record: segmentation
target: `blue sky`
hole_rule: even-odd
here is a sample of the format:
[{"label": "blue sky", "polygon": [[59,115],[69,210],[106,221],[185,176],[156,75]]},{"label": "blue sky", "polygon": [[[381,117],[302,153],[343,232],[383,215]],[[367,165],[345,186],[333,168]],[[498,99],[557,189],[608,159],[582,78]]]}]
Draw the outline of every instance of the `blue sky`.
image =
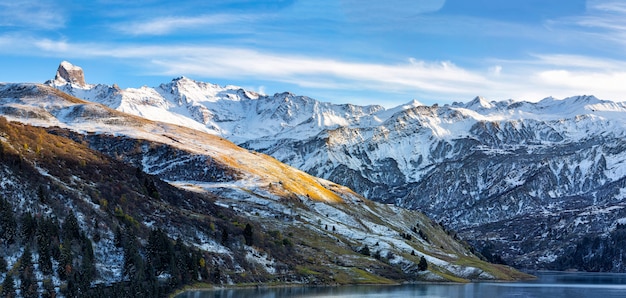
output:
[{"label": "blue sky", "polygon": [[350,0],[308,0],[158,1],[99,0],[93,1],[22,0],[0,2],[0,82],[42,82],[52,78],[59,63],[64,59],[82,67],[88,83],[119,84],[122,88],[159,85],[182,75],[198,80],[224,85],[232,84],[267,94],[288,91],[335,103],[380,104],[390,107],[415,99],[426,104],[468,101],[478,95],[494,100],[510,99],[536,101],[548,96],[560,98],[590,93],[604,99],[626,101],[626,2],[614,0]]}]

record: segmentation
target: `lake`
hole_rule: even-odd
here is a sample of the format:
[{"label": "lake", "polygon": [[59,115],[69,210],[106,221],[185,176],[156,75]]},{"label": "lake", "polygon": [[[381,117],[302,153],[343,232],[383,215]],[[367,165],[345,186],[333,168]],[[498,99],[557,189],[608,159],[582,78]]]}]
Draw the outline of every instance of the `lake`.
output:
[{"label": "lake", "polygon": [[426,297],[430,298],[447,297],[464,297],[468,298],[491,297],[544,297],[589,298],[598,297],[602,298],[619,297],[626,297],[626,274],[565,272],[530,272],[539,278],[536,280],[523,282],[505,283],[486,282],[463,284],[417,284],[394,286],[351,286],[329,287],[298,287],[276,288],[242,289],[228,289],[197,291],[191,291],[180,294],[175,298],[268,298],[291,297],[309,298],[318,297],[348,298],[367,297],[371,298],[404,297]]}]

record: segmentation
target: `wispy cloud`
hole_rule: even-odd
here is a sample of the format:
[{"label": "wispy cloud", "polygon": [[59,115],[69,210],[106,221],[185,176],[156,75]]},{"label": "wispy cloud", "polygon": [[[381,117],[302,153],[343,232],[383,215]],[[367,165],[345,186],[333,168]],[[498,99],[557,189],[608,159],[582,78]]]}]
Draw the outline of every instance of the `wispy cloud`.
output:
[{"label": "wispy cloud", "polygon": [[445,4],[446,0],[431,0],[427,1],[419,0],[389,0],[385,1],[373,0],[339,0],[340,7],[344,13],[349,18],[353,20],[365,22],[369,24],[373,23],[403,22],[402,19],[411,18],[421,14],[434,12],[440,10]]},{"label": "wispy cloud", "polygon": [[4,1],[0,2],[0,27],[13,27],[33,29],[53,30],[64,27],[66,20],[62,9],[53,3],[46,1],[27,0],[25,1]]},{"label": "wispy cloud", "polygon": [[[547,22],[548,27],[560,29],[559,33],[568,37],[593,44],[605,43],[621,45],[621,52],[626,45],[626,5],[623,1],[607,0],[588,0],[585,14],[551,20]],[[611,48],[611,46],[603,46],[606,48]],[[563,37],[555,36],[559,38]]]},{"label": "wispy cloud", "polygon": [[[297,86],[327,94],[332,90],[344,92],[348,90],[358,92],[411,94],[420,98],[434,99],[440,102],[468,99],[476,95],[482,95],[492,99],[508,99],[538,100],[547,96],[564,97],[581,94],[593,94],[604,99],[626,100],[626,62],[622,60],[570,54],[535,54],[519,60],[492,59],[483,61],[480,68],[471,68],[460,66],[450,61],[428,61],[412,58],[403,61],[371,62],[350,61],[319,56],[289,54],[239,47],[164,45],[81,43],[74,43],[61,39],[42,39],[6,35],[0,37],[0,53],[27,53],[63,59],[103,59],[114,60],[118,63],[141,64],[144,74],[172,77],[184,75],[203,80],[214,78],[226,80],[277,82],[285,84],[284,90]],[[18,48],[1,46],[20,43]],[[406,96],[407,101],[413,97]]]},{"label": "wispy cloud", "polygon": [[[410,89],[419,89],[430,92],[464,93],[470,88],[476,92],[490,83],[483,76],[461,68],[448,61],[434,62],[418,61],[412,58],[402,63],[390,64],[349,62],[324,58],[268,53],[249,49],[203,46],[140,46],[104,47],[84,45],[75,45],[74,49],[82,49],[83,55],[110,56],[121,58],[143,59],[148,51],[152,57],[147,61],[152,69],[157,69],[156,74],[175,76],[180,75],[227,78],[260,78],[288,83],[306,87],[340,88],[359,89],[377,89],[381,88],[405,90]],[[60,42],[59,47],[63,52],[67,51],[65,42]],[[48,47],[49,41],[39,45]]]},{"label": "wispy cloud", "polygon": [[541,82],[544,86],[546,85],[567,90],[577,90],[576,94],[589,94],[593,93],[598,96],[616,96],[615,99],[625,100],[624,92],[626,91],[622,83],[626,81],[626,71],[610,72],[586,72],[563,70],[550,70],[537,73],[536,79]]},{"label": "wispy cloud", "polygon": [[[531,56],[535,58],[531,63],[538,65],[542,65],[548,67],[561,67],[569,69],[599,71],[597,70],[606,71],[626,70],[626,61],[616,59],[592,57],[593,56],[587,56],[568,54],[536,54]],[[523,63],[529,64],[532,61],[523,61]]]},{"label": "wispy cloud", "polygon": [[611,13],[615,13],[626,14],[626,4],[622,1],[608,0],[589,0],[588,3],[588,7],[595,10],[600,11]]},{"label": "wispy cloud", "polygon": [[545,87],[550,87],[559,88],[580,94],[592,94],[602,97],[618,100],[626,100],[626,87],[623,82],[626,82],[626,62],[619,60],[584,56],[568,55],[540,55],[537,62],[546,69],[536,72],[534,76],[537,81]]},{"label": "wispy cloud", "polygon": [[450,62],[405,61],[405,63],[391,64],[349,62],[320,58],[278,55],[269,53],[263,53],[246,49],[202,48],[204,49],[188,49],[188,55],[181,59],[174,57],[168,57],[154,61],[165,74],[173,75],[181,73],[206,77],[259,77],[308,87],[358,89],[379,89],[384,88],[392,90],[421,90],[429,92],[452,92],[476,88],[489,82],[481,76],[458,67]]},{"label": "wispy cloud", "polygon": [[[304,87],[334,89],[407,91],[408,90],[421,90],[421,92],[463,94],[469,92],[475,94],[489,87],[490,81],[481,74],[464,69],[448,61],[423,61],[415,59],[409,59],[395,63],[373,63],[345,61],[319,57],[280,54],[241,48],[207,46],[123,45],[88,43],[71,43],[64,40],[32,39],[22,39],[23,48],[19,51],[45,52],[47,56],[57,56],[63,59],[80,58],[110,58],[132,60],[134,64],[143,60],[145,70],[155,75],[176,76],[181,75],[230,79],[262,79],[268,81],[282,82]],[[145,53],[151,53],[148,58]]]},{"label": "wispy cloud", "polygon": [[164,17],[142,21],[138,21],[127,23],[119,23],[114,25],[114,29],[125,34],[134,35],[165,35],[173,33],[181,34],[180,30],[194,30],[201,29],[210,32],[213,26],[229,24],[233,24],[250,21],[256,19],[254,15],[236,14],[206,14],[208,15],[192,16]]},{"label": "wispy cloud", "polygon": [[584,94],[597,96],[604,99],[620,101],[626,100],[626,85],[622,83],[626,78],[626,62],[621,60],[580,55],[558,54],[540,54],[532,55],[526,60],[492,60],[491,62],[500,66],[500,74],[493,79],[502,84],[503,92],[498,92],[505,96],[527,100],[537,100],[549,96],[560,98]]}]

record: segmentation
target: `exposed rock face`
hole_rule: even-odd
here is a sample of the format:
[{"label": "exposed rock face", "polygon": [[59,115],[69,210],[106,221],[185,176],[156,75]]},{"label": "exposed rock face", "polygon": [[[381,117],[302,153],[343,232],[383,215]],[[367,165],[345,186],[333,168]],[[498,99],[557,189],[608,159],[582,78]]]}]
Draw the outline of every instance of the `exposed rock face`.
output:
[{"label": "exposed rock face", "polygon": [[64,60],[58,67],[54,81],[54,85],[64,85],[68,83],[82,87],[86,87],[87,85],[84,78],[84,73],[81,67],[76,66]]},{"label": "exposed rock face", "polygon": [[[147,120],[74,98],[45,85],[31,84],[0,84],[0,115],[18,122],[10,122],[0,116],[0,182],[0,212],[22,219],[33,210],[47,214],[36,218],[61,218],[74,211],[77,231],[93,249],[87,249],[80,260],[92,264],[93,272],[83,287],[90,290],[99,284],[127,283],[125,268],[129,249],[116,247],[114,239],[131,239],[121,234],[131,229],[137,245],[131,244],[137,264],[147,264],[154,251],[154,231],[163,231],[162,242],[174,244],[175,257],[199,256],[184,263],[200,269],[189,275],[215,284],[260,283],[280,281],[297,285],[352,284],[388,279],[393,281],[434,280],[518,279],[528,277],[510,269],[480,261],[464,244],[454,240],[443,228],[421,213],[383,204],[371,202],[342,186],[307,175],[270,157],[243,149],[221,138],[187,128]],[[39,285],[49,277],[57,288],[67,288],[65,281],[57,277],[60,268],[79,268],[75,276],[82,276],[84,264],[54,262],[46,274],[39,265],[32,269]],[[19,267],[18,255],[23,253],[26,234],[19,231],[15,245],[5,245],[6,229],[0,238],[5,249],[0,250],[0,258],[7,261],[7,268]],[[150,269],[144,276],[153,280],[162,274]],[[48,131],[23,124],[31,122],[48,127]],[[428,261],[428,272],[418,265],[423,257]],[[61,231],[69,234],[69,221],[65,219]],[[186,245],[195,248],[193,253],[185,253]],[[84,296],[112,296],[93,294],[86,291]],[[157,296],[139,292],[138,296],[152,297]],[[200,265],[200,259],[206,260],[209,266]],[[207,270],[219,267],[219,273]],[[40,253],[40,260],[50,260]],[[235,223],[246,223],[246,229]],[[80,256],[72,251],[72,259]]]},{"label": "exposed rock face", "polygon": [[544,269],[559,258],[571,255],[576,243],[590,236],[608,236],[621,223],[626,222],[626,103],[601,100],[592,96],[577,96],[559,100],[550,97],[536,103],[508,101],[491,102],[479,97],[468,103],[426,106],[413,102],[388,110],[378,106],[335,105],[288,93],[264,96],[232,86],[222,87],[185,78],[179,78],[155,88],[131,89],[109,92],[110,86],[99,85],[83,89],[58,88],[81,98],[105,104],[110,107],[150,119],[179,124],[222,136],[248,149],[266,154],[309,173],[349,187],[370,199],[422,211],[451,228],[481,249],[500,256],[508,263],[519,267]]}]

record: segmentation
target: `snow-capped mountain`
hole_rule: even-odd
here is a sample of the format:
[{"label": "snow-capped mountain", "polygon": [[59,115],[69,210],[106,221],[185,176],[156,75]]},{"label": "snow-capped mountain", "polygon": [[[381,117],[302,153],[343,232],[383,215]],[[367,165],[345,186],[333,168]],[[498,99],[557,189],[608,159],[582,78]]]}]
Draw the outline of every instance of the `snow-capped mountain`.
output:
[{"label": "snow-capped mountain", "polygon": [[[154,292],[157,279],[171,291],[171,285],[200,280],[214,284],[257,283],[326,284],[381,283],[422,280],[427,281],[517,279],[529,277],[508,267],[490,264],[476,257],[466,245],[456,240],[439,225],[420,212],[370,201],[345,187],[307,174],[268,156],[239,147],[221,137],[179,125],[149,120],[112,109],[103,105],[79,99],[46,85],[1,83],[0,90],[0,197],[0,213],[23,219],[18,227],[27,227],[30,214],[58,225],[53,219],[74,217],[80,241],[58,236],[54,246],[72,250],[48,257],[50,270],[43,271],[40,266],[28,266],[35,282],[29,291],[50,291],[72,296],[71,292],[114,291],[119,288],[143,286]],[[23,260],[41,260],[46,256],[39,244],[30,249],[29,238],[19,232],[0,254],[9,269]],[[193,275],[174,274],[173,263],[196,271]],[[170,255],[161,269],[152,267],[159,253]],[[0,273],[2,280],[12,275],[24,282],[21,268],[20,275],[12,270]],[[7,239],[5,221],[0,221],[0,240]],[[91,85],[84,91],[105,90],[103,86]],[[156,247],[155,237],[165,237],[165,243]],[[64,234],[70,230],[65,219],[62,224]],[[190,255],[198,259],[181,265]],[[429,267],[419,265],[422,257]],[[111,93],[117,96],[124,92],[119,90]],[[110,284],[122,284],[111,289]],[[185,256],[181,251],[192,251]]]},{"label": "snow-capped mountain", "polygon": [[607,235],[625,215],[626,179],[626,104],[598,99],[592,96],[577,96],[564,99],[545,98],[539,102],[491,101],[478,97],[467,103],[426,106],[416,101],[388,110],[378,106],[335,105],[288,93],[266,96],[231,86],[222,87],[181,77],[159,87],[121,90],[103,85],[81,85],[54,80],[50,84],[75,96],[107,105],[118,110],[144,117],[182,125],[221,136],[249,149],[265,153],[306,172],[347,186],[371,199],[420,210],[460,232],[463,237],[502,256],[505,261],[519,266],[544,268],[561,256],[571,252],[572,245],[587,235]]},{"label": "snow-capped mountain", "polygon": [[[242,142],[250,139],[285,134],[286,137],[307,138],[315,135],[322,129],[329,129],[352,125],[384,108],[378,106],[335,105],[320,102],[305,96],[298,96],[287,92],[270,96],[263,95],[234,86],[221,86],[195,81],[185,77],[180,77],[154,88],[144,87],[121,90],[114,86],[70,83],[78,79],[60,77],[57,73],[57,78],[47,83],[61,90],[76,97],[103,104],[120,111],[140,116],[152,120],[178,124],[221,136],[236,142]],[[64,61],[60,67],[64,65],[71,68],[78,68]]]}]

